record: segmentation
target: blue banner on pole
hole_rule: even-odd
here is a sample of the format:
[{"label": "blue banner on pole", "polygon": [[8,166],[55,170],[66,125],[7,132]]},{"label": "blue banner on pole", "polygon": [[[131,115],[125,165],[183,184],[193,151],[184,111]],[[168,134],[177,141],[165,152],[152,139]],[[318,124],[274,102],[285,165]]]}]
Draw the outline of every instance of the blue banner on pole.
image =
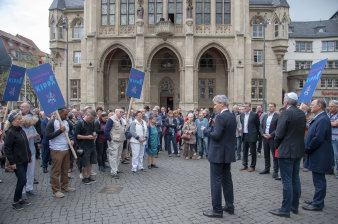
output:
[{"label": "blue banner on pole", "polygon": [[28,70],[27,69],[27,74],[31,82],[33,88],[36,94],[45,113],[47,115],[55,111],[59,108],[65,105],[65,102],[56,80],[51,68],[50,64],[46,63],[46,64],[41,65]]},{"label": "blue banner on pole", "polygon": [[25,68],[14,65],[12,65],[10,71],[7,82],[5,90],[3,94],[2,101],[18,101],[18,98],[20,94],[21,89],[25,74],[26,69]]},{"label": "blue banner on pole", "polygon": [[141,94],[144,80],[145,74],[145,72],[132,68],[131,69],[130,75],[129,79],[128,86],[126,94],[128,97],[132,97],[135,98],[140,99]]},{"label": "blue banner on pole", "polygon": [[314,92],[323,71],[325,67],[326,63],[328,59],[324,59],[324,60],[318,62],[313,65],[312,66],[300,96],[298,102],[299,103],[311,102],[311,98],[312,98]]}]

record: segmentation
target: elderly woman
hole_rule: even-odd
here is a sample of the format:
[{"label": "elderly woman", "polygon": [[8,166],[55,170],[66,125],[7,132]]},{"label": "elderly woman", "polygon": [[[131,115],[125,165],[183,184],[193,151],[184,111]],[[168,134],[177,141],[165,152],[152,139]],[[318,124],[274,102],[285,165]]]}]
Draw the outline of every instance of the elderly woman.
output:
[{"label": "elderly woman", "polygon": [[[184,156],[186,160],[192,159],[194,152],[194,146],[196,143],[196,136],[197,128],[195,122],[193,121],[194,115],[191,113],[189,113],[187,122],[185,123],[182,130],[183,134],[182,136],[184,141]],[[190,136],[190,138],[188,139],[184,139],[183,135]]]},{"label": "elderly woman", "polygon": [[135,119],[131,124],[130,128],[130,132],[132,136],[130,140],[131,147],[132,151],[132,170],[131,170],[134,174],[138,170],[144,171],[143,164],[144,149],[146,144],[147,138],[147,125],[145,121],[141,119],[143,115],[141,111],[137,111],[135,114]]},{"label": "elderly woman", "polygon": [[177,157],[181,156],[178,154],[178,150],[176,141],[177,125],[177,121],[173,116],[173,111],[169,110],[171,111],[168,111],[168,116],[165,120],[164,125],[166,127],[165,138],[165,146],[168,151],[168,153],[169,157],[173,156],[170,154],[172,153],[171,148],[171,143],[172,143],[174,151],[174,153]]},{"label": "elderly woman", "polygon": [[23,190],[23,194],[22,197],[23,199],[27,199],[26,193],[30,195],[34,195],[38,194],[34,191],[33,192],[34,178],[34,172],[35,168],[36,154],[35,141],[40,140],[40,137],[35,128],[34,125],[38,120],[38,118],[34,117],[23,117],[22,120],[22,126],[21,126],[27,137],[29,143],[29,147],[32,157],[32,162],[28,164],[27,171],[27,181],[26,186]]},{"label": "elderly woman", "polygon": [[24,205],[28,205],[31,204],[27,201],[22,199],[22,193],[23,189],[27,182],[26,178],[27,166],[31,162],[32,158],[31,152],[29,148],[29,143],[27,137],[25,133],[21,128],[22,120],[22,116],[18,113],[14,112],[10,114],[10,115],[5,127],[6,133],[4,148],[5,153],[10,164],[11,169],[13,169],[15,173],[17,178],[17,182],[14,197],[14,201],[12,205],[15,210],[22,210]]},{"label": "elderly woman", "polygon": [[146,150],[147,148],[148,169],[154,168],[158,168],[155,163],[155,156],[158,152],[159,141],[158,137],[159,133],[155,124],[156,122],[156,117],[154,116],[149,118],[148,135],[147,141],[147,145]]}]

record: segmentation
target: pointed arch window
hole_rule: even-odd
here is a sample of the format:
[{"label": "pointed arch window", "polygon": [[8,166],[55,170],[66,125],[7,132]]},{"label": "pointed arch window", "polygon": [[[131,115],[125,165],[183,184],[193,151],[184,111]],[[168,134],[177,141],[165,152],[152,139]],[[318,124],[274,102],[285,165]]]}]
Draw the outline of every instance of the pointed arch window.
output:
[{"label": "pointed arch window", "polygon": [[279,24],[277,20],[275,20],[274,25],[274,37],[278,37],[279,35]]},{"label": "pointed arch window", "polygon": [[159,71],[162,72],[175,72],[174,56],[172,54],[168,53],[164,53],[161,58]]},{"label": "pointed arch window", "polygon": [[196,24],[210,24],[211,6],[210,0],[196,0]]},{"label": "pointed arch window", "polygon": [[53,40],[56,39],[56,24],[53,20],[52,25],[51,39]]},{"label": "pointed arch window", "polygon": [[130,72],[131,66],[132,68],[132,63],[128,55],[127,54],[123,54],[125,55],[122,55],[119,62],[118,71],[121,72]]},{"label": "pointed arch window", "polygon": [[216,70],[216,65],[214,57],[210,54],[208,53],[204,53],[201,58],[199,63],[199,67],[201,72],[215,72]]},{"label": "pointed arch window", "polygon": [[285,18],[282,22],[282,37],[285,37],[286,35],[286,22]]},{"label": "pointed arch window", "polygon": [[73,38],[76,39],[81,39],[83,36],[83,23],[81,21],[77,21],[74,25],[73,32]]}]

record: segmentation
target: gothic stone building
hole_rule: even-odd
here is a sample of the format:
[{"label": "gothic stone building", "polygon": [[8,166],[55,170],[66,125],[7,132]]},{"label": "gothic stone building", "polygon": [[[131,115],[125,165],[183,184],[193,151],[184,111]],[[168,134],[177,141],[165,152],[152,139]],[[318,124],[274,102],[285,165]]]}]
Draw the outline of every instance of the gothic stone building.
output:
[{"label": "gothic stone building", "polygon": [[[281,105],[283,93],[282,86],[283,76],[282,71],[283,57],[288,45],[289,4],[284,0],[146,0],[142,1],[132,0],[54,0],[49,9],[50,43],[53,59],[53,68],[64,96],[66,96],[66,29],[63,28],[66,20],[68,25],[69,55],[68,65],[69,77],[69,104],[77,103],[81,105],[103,106],[107,109],[112,109],[119,105],[128,107],[129,99],[125,96],[131,67],[144,71],[145,75],[141,99],[135,101],[134,108],[139,108],[145,105],[153,106],[158,105],[173,108],[181,108],[185,111],[198,107],[213,108],[212,97],[218,94],[226,94],[232,104],[237,103],[250,102],[254,105],[261,104],[263,95],[264,31],[266,38],[265,63],[266,67],[266,100]],[[264,30],[264,16],[266,25]]]}]

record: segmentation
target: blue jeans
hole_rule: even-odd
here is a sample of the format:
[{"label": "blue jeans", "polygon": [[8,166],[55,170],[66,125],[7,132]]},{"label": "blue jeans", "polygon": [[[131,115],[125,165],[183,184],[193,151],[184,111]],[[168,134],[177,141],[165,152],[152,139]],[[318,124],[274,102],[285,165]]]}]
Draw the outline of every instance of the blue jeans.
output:
[{"label": "blue jeans", "polygon": [[334,154],[334,158],[335,162],[333,160],[333,168],[332,166],[333,170],[335,165],[336,165],[336,170],[338,170],[338,141],[336,141],[332,140],[332,146]]},{"label": "blue jeans", "polygon": [[199,149],[199,156],[203,157],[203,156],[205,150],[206,156],[208,156],[208,137],[200,138],[202,137],[197,137],[197,142]]},{"label": "blue jeans", "polygon": [[242,137],[240,136],[241,137],[237,137],[237,146],[236,144],[237,148],[237,157],[241,157],[241,149],[242,141]]},{"label": "blue jeans", "polygon": [[326,194],[326,183],[325,174],[318,173],[314,172],[312,172],[313,182],[315,189],[314,197],[313,198],[312,205],[322,208],[324,207],[324,201]]},{"label": "blue jeans", "polygon": [[174,150],[174,154],[176,154],[177,156],[178,152],[176,140],[176,136],[168,135],[166,135],[165,138],[165,145],[169,155],[172,153],[171,148],[171,142],[172,142]]},{"label": "blue jeans", "polygon": [[42,160],[42,166],[43,168],[47,168],[48,166],[48,164],[51,160],[49,145],[49,143],[45,143],[47,144],[43,144]]},{"label": "blue jeans", "polygon": [[283,159],[279,158],[278,163],[280,168],[280,172],[282,180],[283,190],[283,198],[281,210],[288,213],[292,210],[298,210],[299,204],[299,199],[301,195],[301,187],[299,173],[300,163],[300,159]]}]

